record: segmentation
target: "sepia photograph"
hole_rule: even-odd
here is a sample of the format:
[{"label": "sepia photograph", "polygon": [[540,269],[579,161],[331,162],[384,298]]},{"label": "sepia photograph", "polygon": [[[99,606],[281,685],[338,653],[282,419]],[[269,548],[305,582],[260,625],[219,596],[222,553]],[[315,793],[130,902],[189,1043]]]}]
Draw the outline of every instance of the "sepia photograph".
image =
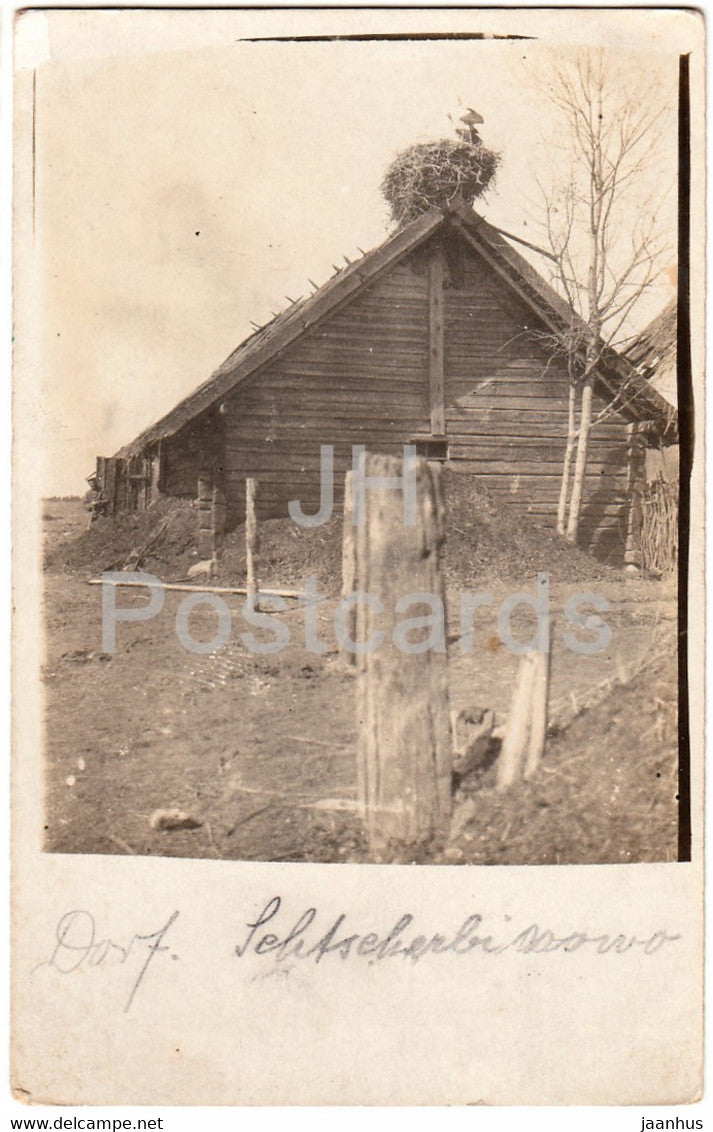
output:
[{"label": "sepia photograph", "polygon": [[690,438],[681,436],[678,396],[687,386],[687,298],[679,242],[680,115],[686,95],[686,60],[663,50],[540,48],[526,37],[365,41],[357,35],[338,40],[266,38],[222,48],[43,64],[33,71],[33,222],[42,246],[48,307],[44,490],[46,758],[45,847],[50,852],[138,854],[274,861],[535,865],[674,861],[686,853],[688,793],[681,794],[681,657],[686,611],[679,608],[680,476],[690,467]]},{"label": "sepia photograph", "polygon": [[17,13],[14,44],[13,477],[13,1094],[20,1103],[62,1105],[678,1105],[701,1099],[702,1029],[704,162],[703,19],[692,11],[647,9],[33,9]]}]

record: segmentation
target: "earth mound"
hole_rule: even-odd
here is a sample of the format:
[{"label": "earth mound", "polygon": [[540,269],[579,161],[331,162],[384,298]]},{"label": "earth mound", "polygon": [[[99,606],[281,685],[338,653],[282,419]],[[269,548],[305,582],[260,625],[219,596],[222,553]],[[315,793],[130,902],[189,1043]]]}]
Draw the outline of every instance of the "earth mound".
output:
[{"label": "earth mound", "polygon": [[[480,480],[445,467],[442,479],[447,514],[446,571],[449,584],[465,587],[487,582],[533,579],[538,571],[548,571],[553,582],[582,582],[612,577],[613,571],[502,499],[493,497]],[[110,570],[119,570],[140,555],[138,568],[170,581],[185,580],[190,565],[196,561],[197,512],[191,501],[167,499],[157,501],[146,510],[99,518],[77,537],[54,546],[44,557],[49,572],[94,575]],[[329,521],[317,528],[302,528],[288,517],[264,520],[260,524],[260,580],[264,585],[299,587],[307,576],[314,575],[329,595],[338,594],[341,586],[342,517],[338,507]],[[245,580],[245,533],[243,523],[223,538],[219,551],[215,579],[220,585],[239,584]]]},{"label": "earth mound", "polygon": [[105,571],[120,570],[142,551],[138,568],[167,580],[196,560],[197,511],[189,501],[162,498],[145,510],[121,512],[114,516],[99,517],[77,536],[60,542],[48,549],[45,554],[45,569],[49,572],[95,576]]},{"label": "earth mound", "polygon": [[[596,580],[612,576],[613,571],[571,544],[551,529],[520,513],[510,504],[494,497],[477,478],[445,467],[442,479],[447,516],[446,571],[448,582],[463,587],[488,582],[531,579],[539,571],[549,571],[552,581],[573,582]],[[260,523],[260,557],[261,581],[267,585],[299,586],[307,575],[314,575],[331,594],[338,593],[341,584],[342,518],[336,509],[330,520],[318,528],[301,528],[289,518],[268,520]],[[245,530],[242,524],[225,538],[219,553],[218,576],[224,582],[245,578]]]}]

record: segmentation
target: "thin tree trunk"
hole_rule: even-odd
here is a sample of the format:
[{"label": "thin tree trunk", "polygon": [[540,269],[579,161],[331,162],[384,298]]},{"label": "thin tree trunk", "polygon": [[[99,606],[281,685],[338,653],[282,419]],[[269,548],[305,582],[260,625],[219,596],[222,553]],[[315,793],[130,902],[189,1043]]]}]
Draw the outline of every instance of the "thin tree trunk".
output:
[{"label": "thin tree trunk", "polygon": [[[556,192],[549,191],[544,202],[544,220],[557,283],[577,316],[555,348],[569,358],[569,373],[581,395],[570,390],[568,441],[564,451],[557,512],[557,530],[574,543],[578,541],[591,430],[601,415],[593,413],[593,385],[603,348],[621,333],[633,308],[657,276],[660,261],[658,207],[642,193],[637,216],[626,202],[628,188],[654,168],[660,100],[651,91],[642,97],[622,84],[622,74],[602,51],[582,51],[573,62],[556,66],[547,88],[568,127],[572,161]],[[607,415],[618,410],[616,397],[605,406]],[[579,428],[572,426],[572,416],[579,417]],[[623,251],[630,239],[631,249]]]},{"label": "thin tree trunk", "polygon": [[572,459],[574,455],[576,423],[576,387],[572,382],[569,387],[567,439],[563,462],[560,492],[557,515],[557,532],[564,537],[566,530],[566,519]]},{"label": "thin tree trunk", "polygon": [[592,417],[593,383],[594,379],[592,375],[587,378],[582,390],[579,430],[575,465],[566,536],[569,541],[576,543],[578,534],[584,483],[587,462],[588,448]]},{"label": "thin tree trunk", "polygon": [[[598,287],[600,250],[601,198],[597,191],[596,172],[593,172],[592,197],[590,201],[590,228],[591,254],[589,266],[587,293],[588,313],[587,326],[588,336],[585,363],[585,377],[582,387],[576,457],[566,536],[571,543],[577,542],[590,435],[592,423],[593,393],[596,365],[599,359],[598,346],[601,330]],[[595,156],[600,154],[597,148]]]}]

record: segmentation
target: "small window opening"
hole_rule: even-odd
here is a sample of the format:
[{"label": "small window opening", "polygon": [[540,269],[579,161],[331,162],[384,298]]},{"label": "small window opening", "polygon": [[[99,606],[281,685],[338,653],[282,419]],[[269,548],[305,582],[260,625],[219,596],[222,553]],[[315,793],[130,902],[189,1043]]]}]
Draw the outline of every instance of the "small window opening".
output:
[{"label": "small window opening", "polygon": [[446,438],[414,438],[413,443],[416,449],[417,455],[431,461],[446,462],[448,459],[448,442]]}]

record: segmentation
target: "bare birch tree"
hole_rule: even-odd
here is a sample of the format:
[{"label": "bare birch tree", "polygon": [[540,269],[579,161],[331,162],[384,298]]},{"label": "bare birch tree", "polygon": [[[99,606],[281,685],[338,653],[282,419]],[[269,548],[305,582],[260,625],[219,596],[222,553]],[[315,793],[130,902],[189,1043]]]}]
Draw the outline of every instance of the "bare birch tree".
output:
[{"label": "bare birch tree", "polygon": [[626,402],[627,391],[622,389],[597,417],[594,413],[594,391],[597,369],[607,348],[621,347],[627,338],[630,316],[659,273],[665,245],[662,235],[661,208],[672,186],[662,184],[661,169],[668,169],[668,161],[661,158],[664,124],[672,109],[656,85],[631,75],[604,50],[581,52],[573,60],[555,62],[544,86],[563,126],[560,143],[564,161],[550,163],[558,171],[547,185],[540,176],[542,227],[552,269],[552,282],[566,298],[575,315],[565,333],[552,342],[552,349],[566,358],[569,381],[568,426],[558,506],[558,531],[573,542],[577,540],[592,426]]}]

